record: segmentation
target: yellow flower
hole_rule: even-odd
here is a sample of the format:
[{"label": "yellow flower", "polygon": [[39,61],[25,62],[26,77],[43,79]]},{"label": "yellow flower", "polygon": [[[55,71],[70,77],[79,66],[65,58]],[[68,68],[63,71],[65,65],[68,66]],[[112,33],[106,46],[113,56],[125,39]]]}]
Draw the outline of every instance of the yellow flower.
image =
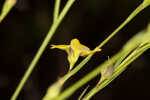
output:
[{"label": "yellow flower", "polygon": [[70,45],[52,45],[51,49],[57,48],[63,50],[65,50],[67,52],[68,56],[68,60],[70,64],[70,71],[72,69],[77,60],[78,60],[79,56],[83,56],[82,57],[86,56],[90,54],[92,54],[96,52],[101,51],[101,49],[97,48],[93,49],[95,50],[90,50],[88,47],[81,44],[78,39],[74,38],[76,39],[72,39],[70,43]]}]

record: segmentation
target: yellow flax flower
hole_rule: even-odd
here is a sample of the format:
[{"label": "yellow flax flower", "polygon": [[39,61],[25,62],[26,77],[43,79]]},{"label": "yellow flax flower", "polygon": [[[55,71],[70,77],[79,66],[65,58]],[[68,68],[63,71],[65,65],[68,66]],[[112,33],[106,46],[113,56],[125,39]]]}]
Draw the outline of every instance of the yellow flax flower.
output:
[{"label": "yellow flax flower", "polygon": [[76,39],[72,39],[70,43],[70,45],[51,45],[51,49],[57,48],[58,49],[65,50],[67,52],[68,56],[68,60],[70,64],[70,70],[71,70],[78,59],[79,57],[80,56],[85,57],[83,56],[88,56],[89,54],[93,54],[93,53],[101,51],[101,49],[97,48],[93,49],[95,50],[90,50],[88,47],[81,44],[78,39],[74,38]]}]

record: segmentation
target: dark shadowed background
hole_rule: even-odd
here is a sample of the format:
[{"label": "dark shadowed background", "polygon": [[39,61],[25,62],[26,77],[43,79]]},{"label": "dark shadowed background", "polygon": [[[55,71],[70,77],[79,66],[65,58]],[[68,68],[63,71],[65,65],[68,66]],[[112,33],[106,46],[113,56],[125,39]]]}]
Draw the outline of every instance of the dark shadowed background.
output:
[{"label": "dark shadowed background", "polygon": [[[25,85],[24,89],[19,96],[18,100],[41,100],[45,93],[49,85],[50,85],[67,72],[68,66],[67,57],[65,52],[55,49],[50,51],[50,44],[68,44],[72,38],[78,38],[81,42],[81,43],[86,45],[92,49],[105,39],[108,35],[124,21],[127,17],[143,0],[76,0],[76,1],[63,21],[59,27],[38,63],[31,76]],[[53,6],[55,0],[18,0],[16,5],[0,25],[0,100],[9,100],[11,96],[32,59],[47,33],[52,22]],[[92,100],[141,100],[145,99],[150,98],[149,89],[150,91],[150,61],[149,63],[150,55],[150,51],[147,51],[133,63],[129,66],[127,70],[124,72],[116,79],[113,82],[92,98]],[[137,16],[125,27],[108,43],[102,48],[104,50],[100,53],[97,53],[82,70],[78,72],[78,74],[72,77],[65,85],[64,89],[81,78],[104,61],[109,56],[111,56],[119,51],[125,42],[135,34],[146,27],[150,20],[150,7],[148,7]],[[71,97],[67,100],[77,100],[77,98],[81,92],[87,86],[85,86],[80,89]],[[98,82],[99,76],[98,77],[89,82],[90,88],[91,88]],[[62,4],[61,9],[62,9],[64,5],[67,0],[62,0]],[[5,0],[0,0],[0,10],[4,1]],[[80,58],[79,61],[80,61],[84,58]]]}]

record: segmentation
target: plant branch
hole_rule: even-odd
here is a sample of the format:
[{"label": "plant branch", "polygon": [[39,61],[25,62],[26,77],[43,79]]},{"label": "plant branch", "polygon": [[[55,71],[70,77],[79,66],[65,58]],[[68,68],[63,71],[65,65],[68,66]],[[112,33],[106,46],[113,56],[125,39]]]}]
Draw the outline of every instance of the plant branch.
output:
[{"label": "plant branch", "polygon": [[99,85],[98,87],[94,87],[83,99],[84,100],[91,100],[89,99],[95,95],[95,94],[101,90],[111,82],[125,70],[127,66],[140,56],[144,52],[148,49],[150,48],[150,43],[146,45],[138,50],[134,50],[134,52],[125,59],[115,70],[114,73],[111,78],[106,80]]},{"label": "plant branch", "polygon": [[[127,24],[140,12],[145,8],[150,5],[149,4],[149,3],[146,2],[145,4],[145,1],[137,7],[129,16],[122,24],[109,35],[103,42],[98,45],[98,48],[100,48],[106,44],[112,37],[113,39],[113,35],[114,36]],[[61,78],[64,82],[69,79],[69,78],[75,74],[89,61],[93,55],[94,54],[92,54],[88,56],[79,64],[69,73],[65,75],[65,76]]]},{"label": "plant branch", "polygon": [[55,3],[53,16],[53,22],[54,24],[57,19],[59,15],[60,6],[61,2],[61,0],[55,0]]},{"label": "plant branch", "polygon": [[11,100],[16,100],[16,99],[21,91],[24,85],[31,74],[33,70],[38,62],[46,47],[54,34],[56,30],[62,21],[65,16],[69,10],[70,8],[73,4],[75,0],[69,0],[66,4],[60,15],[56,21],[54,22],[56,23],[53,23],[48,33],[40,47],[37,52],[30,64],[24,75],[21,80],[14,93],[11,98]]},{"label": "plant branch", "polygon": [[2,21],[7,15],[16,3],[16,0],[5,0],[4,4],[3,5],[2,10],[0,16],[0,24]]},{"label": "plant branch", "polygon": [[58,100],[63,100],[67,98],[68,97],[73,93],[80,87],[85,84],[89,81],[94,77],[98,75],[98,73],[100,73],[101,68],[105,66],[109,66],[113,64],[120,56],[121,55],[125,53],[126,52],[119,52],[118,54],[112,57],[109,61],[105,61],[100,67],[98,67],[94,70],[88,74],[83,78],[70,87],[66,90],[57,98],[55,99]]}]

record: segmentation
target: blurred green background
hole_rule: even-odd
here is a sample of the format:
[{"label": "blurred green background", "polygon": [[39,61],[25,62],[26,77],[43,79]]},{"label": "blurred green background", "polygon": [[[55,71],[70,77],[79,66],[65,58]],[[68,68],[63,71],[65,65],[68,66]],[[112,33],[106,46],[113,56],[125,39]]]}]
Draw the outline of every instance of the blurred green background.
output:
[{"label": "blurred green background", "polygon": [[[45,93],[49,85],[56,81],[59,77],[64,75],[67,71],[69,67],[68,66],[67,57],[65,52],[56,49],[50,51],[50,44],[68,44],[72,38],[78,38],[82,44],[86,45],[92,49],[94,48],[101,42],[116,28],[124,21],[127,17],[143,0],[76,0],[76,1],[54,35],[51,42],[50,42],[40,60],[26,84],[18,99],[19,100],[41,100]],[[17,4],[3,21],[0,25],[0,95],[0,100],[9,100],[11,96],[32,59],[47,33],[52,22],[53,6],[55,0],[18,0]],[[133,63],[129,66],[127,70],[116,79],[113,82],[92,98],[92,100],[134,100],[138,100],[150,98],[149,92],[150,88],[149,83],[150,85],[150,61],[149,63],[150,55],[150,51],[147,51],[139,58]],[[82,70],[78,72],[78,74],[74,76],[65,84],[64,89],[72,84],[81,78],[104,61],[107,60],[107,56],[111,56],[119,51],[125,42],[135,34],[141,30],[145,28],[150,21],[150,7],[148,7],[137,16],[125,27],[112,39],[101,49],[103,49],[101,53],[97,53]],[[84,86],[76,92],[69,100],[76,100],[86,86]],[[97,82],[100,76],[99,76],[94,79],[88,83],[91,89]],[[62,9],[67,0],[62,0],[61,10]],[[4,1],[4,0],[0,0],[0,12]],[[80,58],[79,61],[80,61],[84,58]]]}]

